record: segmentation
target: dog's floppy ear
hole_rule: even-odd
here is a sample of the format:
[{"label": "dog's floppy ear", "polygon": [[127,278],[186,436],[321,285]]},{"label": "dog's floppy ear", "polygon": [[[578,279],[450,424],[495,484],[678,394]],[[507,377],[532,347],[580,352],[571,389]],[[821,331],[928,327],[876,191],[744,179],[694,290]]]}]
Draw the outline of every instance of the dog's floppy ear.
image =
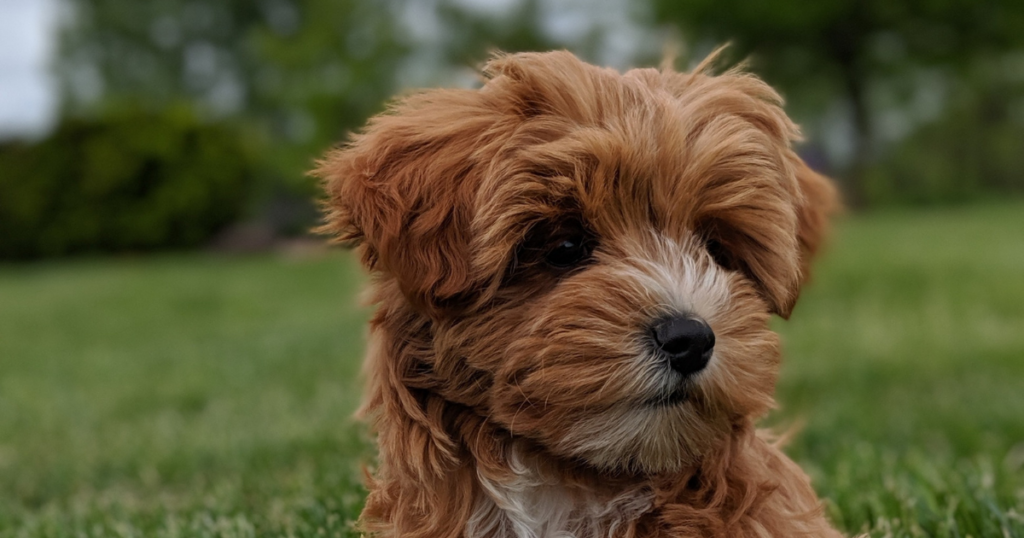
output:
[{"label": "dog's floppy ear", "polygon": [[829,218],[839,210],[840,204],[837,191],[829,179],[813,170],[794,152],[790,151],[789,157],[796,189],[794,196],[794,208],[796,216],[797,262],[791,269],[796,273],[789,279],[790,288],[776,298],[774,304],[775,313],[788,320],[797,301],[802,287],[810,277],[812,261],[829,231]]},{"label": "dog's floppy ear", "polygon": [[376,337],[372,339],[365,366],[367,381],[366,399],[359,413],[372,419],[380,452],[379,467],[369,480],[372,486],[360,519],[364,531],[374,534],[415,538],[456,537],[461,535],[473,507],[473,471],[454,430],[478,418],[470,412],[458,408],[433,391],[437,382],[429,365],[431,351],[428,320],[410,313],[398,314],[380,310],[372,320]]},{"label": "dog's floppy ear", "polygon": [[348,144],[327,154],[312,173],[326,184],[326,221],[319,231],[335,236],[336,241],[358,247],[367,268],[394,277],[411,305],[429,312],[449,307],[473,287],[467,239],[473,200],[479,182],[481,154],[487,150],[486,131],[495,125],[495,114],[477,90],[431,90],[399,100],[386,112],[372,119],[362,133],[354,136]]},{"label": "dog's floppy ear", "polygon": [[797,206],[798,226],[798,236],[801,252],[801,285],[809,278],[811,262],[821,245],[829,230],[829,218],[840,211],[841,203],[837,190],[831,180],[815,171],[797,157],[795,176],[801,196]]}]

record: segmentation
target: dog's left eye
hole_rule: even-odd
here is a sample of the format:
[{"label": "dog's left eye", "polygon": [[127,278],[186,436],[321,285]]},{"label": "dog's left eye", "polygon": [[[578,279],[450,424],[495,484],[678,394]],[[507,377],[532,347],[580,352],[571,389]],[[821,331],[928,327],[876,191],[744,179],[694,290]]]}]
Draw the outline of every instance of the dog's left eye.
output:
[{"label": "dog's left eye", "polygon": [[579,235],[565,238],[560,241],[550,250],[545,254],[545,262],[552,267],[559,269],[568,269],[576,266],[590,258],[593,249],[592,246],[585,236]]}]

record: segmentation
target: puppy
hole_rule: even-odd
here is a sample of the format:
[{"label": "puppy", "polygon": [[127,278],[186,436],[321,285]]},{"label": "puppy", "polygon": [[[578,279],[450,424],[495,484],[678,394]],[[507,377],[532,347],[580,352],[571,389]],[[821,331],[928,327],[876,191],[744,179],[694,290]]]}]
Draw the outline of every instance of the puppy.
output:
[{"label": "puppy", "polygon": [[692,73],[640,68],[623,74],[583,63],[568,52],[498,55],[485,66],[483,88],[431,90],[401,98],[343,147],[327,154],[315,172],[327,188],[325,232],[357,248],[372,277],[371,300],[376,306],[366,361],[367,395],[363,410],[372,420],[381,451],[360,523],[364,531],[384,537],[526,537],[840,536],[827,521],[806,476],[754,423],[771,408],[780,359],[779,337],[768,329],[771,315],[789,317],[837,197],[830,182],[804,165],[791,146],[799,131],[783,112],[779,95],[755,77],[735,69],[715,76],[709,59]]}]

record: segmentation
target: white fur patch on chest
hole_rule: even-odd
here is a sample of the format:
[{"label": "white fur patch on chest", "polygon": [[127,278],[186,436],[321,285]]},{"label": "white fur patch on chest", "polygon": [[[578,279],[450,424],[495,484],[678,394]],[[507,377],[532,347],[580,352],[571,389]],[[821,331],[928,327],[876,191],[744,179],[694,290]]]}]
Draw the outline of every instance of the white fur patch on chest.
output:
[{"label": "white fur patch on chest", "polygon": [[634,488],[622,491],[610,498],[598,497],[595,493],[567,486],[550,477],[546,477],[514,457],[511,465],[515,477],[500,482],[479,476],[485,495],[478,499],[466,529],[466,538],[611,538],[622,535],[631,523],[652,507],[652,494],[646,489]]}]

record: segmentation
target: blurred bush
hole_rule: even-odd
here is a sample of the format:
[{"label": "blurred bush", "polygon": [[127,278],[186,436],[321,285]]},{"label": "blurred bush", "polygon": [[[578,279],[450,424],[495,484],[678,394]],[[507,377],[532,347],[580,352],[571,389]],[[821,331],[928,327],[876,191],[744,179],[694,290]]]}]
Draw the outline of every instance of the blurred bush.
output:
[{"label": "blurred bush", "polygon": [[227,126],[202,123],[187,106],[173,106],[156,113],[125,110],[104,115],[101,119],[64,121],[51,136],[35,144],[13,143],[0,148],[0,258],[28,258],[86,252],[138,251],[199,245],[238,217],[248,199],[252,182],[251,157],[237,132]]},{"label": "blurred bush", "polygon": [[153,111],[185,101],[213,121],[239,121],[265,148],[255,155],[264,176],[257,197],[288,191],[311,198],[316,188],[305,173],[319,154],[382,108],[384,102],[396,89],[394,79],[407,50],[391,0],[65,0],[73,15],[61,34],[57,65],[65,116],[94,117],[111,106],[130,101]]},{"label": "blurred bush", "polygon": [[962,102],[955,103],[939,118],[918,128],[906,138],[889,148],[866,171],[863,178],[864,203],[871,205],[896,204],[928,205],[964,203],[1024,192],[1024,121],[1015,121],[1002,98],[987,99],[984,92],[979,92]]}]

